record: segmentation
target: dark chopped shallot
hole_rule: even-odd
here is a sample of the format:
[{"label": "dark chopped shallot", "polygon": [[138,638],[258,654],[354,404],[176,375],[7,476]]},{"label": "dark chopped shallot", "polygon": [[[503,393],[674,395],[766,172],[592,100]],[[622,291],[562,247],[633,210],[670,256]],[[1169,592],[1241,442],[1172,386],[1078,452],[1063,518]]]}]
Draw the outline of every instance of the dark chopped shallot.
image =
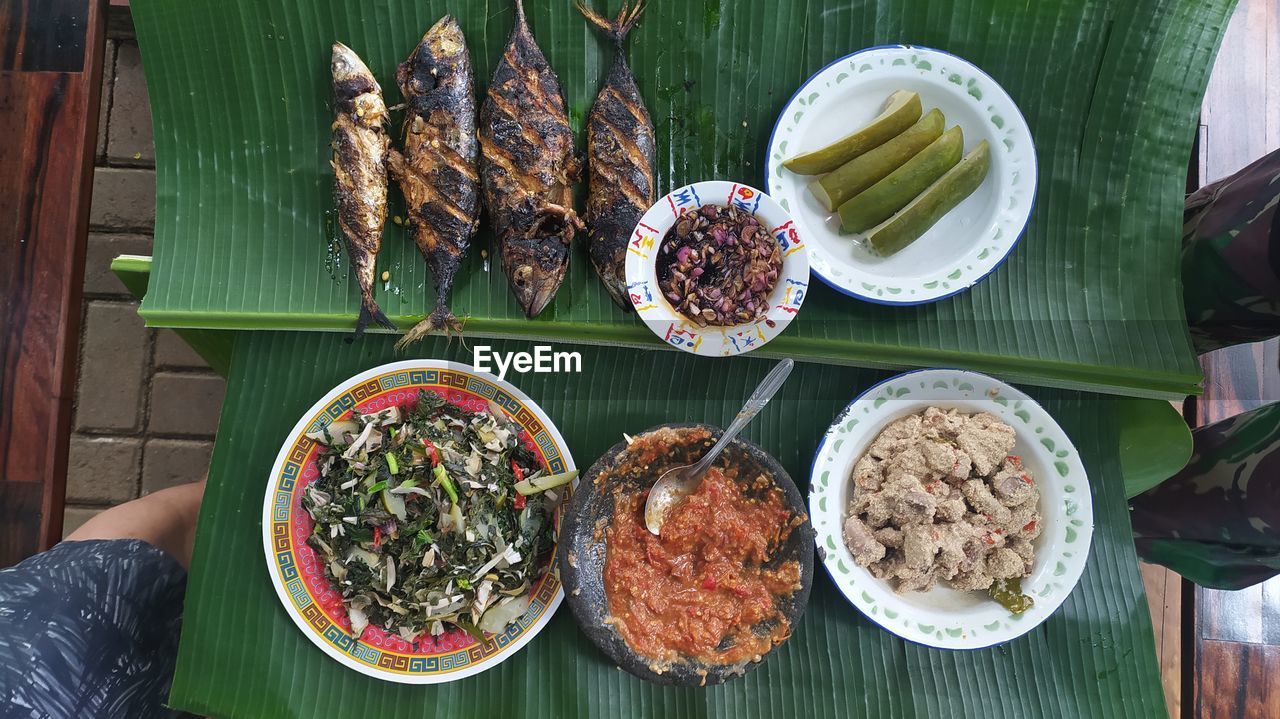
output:
[{"label": "dark chopped shallot", "polygon": [[777,241],[754,215],[737,208],[708,205],[683,212],[664,238],[657,258],[657,274],[661,292],[678,312],[700,326],[732,326],[750,323],[764,316],[769,308],[769,296],[777,284],[782,264],[782,254]]}]

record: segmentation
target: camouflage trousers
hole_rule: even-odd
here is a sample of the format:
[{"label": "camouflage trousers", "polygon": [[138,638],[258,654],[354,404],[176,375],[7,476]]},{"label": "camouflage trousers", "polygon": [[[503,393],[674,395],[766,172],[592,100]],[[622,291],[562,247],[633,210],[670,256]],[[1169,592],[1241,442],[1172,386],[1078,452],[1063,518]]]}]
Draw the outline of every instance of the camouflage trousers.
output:
[{"label": "camouflage trousers", "polygon": [[[1200,585],[1222,589],[1240,589],[1280,574],[1280,403],[1274,403],[1194,431],[1194,453],[1187,467],[1170,479],[1132,500],[1132,521],[1139,554],[1146,561],[1166,566]],[[1274,152],[1231,176],[1207,186],[1186,198],[1182,267],[1185,305],[1193,339],[1199,352],[1280,335],[1280,152]]]}]

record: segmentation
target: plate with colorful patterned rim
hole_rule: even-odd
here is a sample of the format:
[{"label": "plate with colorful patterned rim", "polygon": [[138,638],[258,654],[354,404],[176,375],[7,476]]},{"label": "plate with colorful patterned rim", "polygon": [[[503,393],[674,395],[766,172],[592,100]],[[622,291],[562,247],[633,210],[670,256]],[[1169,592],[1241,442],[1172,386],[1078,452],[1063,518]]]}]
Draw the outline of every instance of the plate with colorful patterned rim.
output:
[{"label": "plate with colorful patterned rim", "polygon": [[[553,569],[554,550],[547,555],[546,568],[531,591],[531,602],[525,613],[498,634],[489,634],[482,643],[456,627],[437,637],[427,636],[412,643],[372,625],[355,638],[341,597],[324,575],[323,562],[306,542],[315,523],[300,503],[304,488],[319,476],[315,460],[323,447],[305,436],[334,421],[351,417],[354,408],[366,413],[415,403],[419,390],[435,391],[447,401],[470,412],[490,411],[491,402],[501,407],[520,428],[520,440],[552,474],[576,469],[568,447],[549,417],[534,401],[512,385],[462,363],[432,360],[409,360],[386,364],[358,374],[335,387],[307,411],[290,432],[274,464],[266,490],[263,509],[264,547],[269,574],[284,608],[304,634],[324,652],[347,667],[379,679],[412,684],[442,683],[477,674],[510,658],[546,626],[564,597],[560,581]],[[553,518],[558,536],[560,509]]]},{"label": "plate with colorful patterned rim", "polygon": [[[867,48],[833,61],[801,85],[777,118],[765,156],[766,189],[793,217],[808,245],[812,272],[833,288],[849,296],[887,305],[912,305],[936,301],[964,291],[988,275],[1008,256],[1024,231],[1033,203],[1037,180],[1035,149],[1030,131],[1015,103],[997,82],[971,63],[945,52],[917,46],[896,45]],[[783,161],[829,144],[877,116],[889,95],[898,90],[918,92],[925,113],[936,107],[944,113],[947,125],[962,128],[966,153],[985,139],[991,150],[991,167],[981,185],[912,244],[889,256],[878,255],[865,241],[865,234],[843,234],[837,216],[827,211],[807,187],[816,177],[796,174],[783,167]]]},{"label": "plate with colorful patterned rim", "polygon": [[[865,616],[887,630],[913,642],[946,649],[974,649],[1004,643],[1030,631],[1053,614],[1076,586],[1087,560],[1094,526],[1089,482],[1077,451],[1066,434],[1041,406],[1020,391],[1000,381],[978,373],[946,369],[928,369],[898,375],[867,390],[839,413],[818,447],[811,472],[809,504],[819,557],[839,589]],[[1032,597],[1035,605],[1016,616],[982,592],[961,592],[940,585],[931,591],[899,594],[887,583],[856,564],[843,540],[842,529],[851,494],[849,476],[854,465],[886,424],[931,406],[973,412],[990,412],[1016,430],[1015,451],[1040,488],[1041,535],[1033,541],[1035,557],[1031,574],[1023,580],[1023,592]]]},{"label": "plate with colorful patterned rim", "polygon": [[[748,185],[724,181],[702,181],[676,189],[651,206],[637,224],[627,248],[625,274],[629,296],[637,313],[649,329],[670,346],[702,356],[732,356],[753,351],[779,335],[799,312],[808,289],[809,267],[806,246],[790,215],[768,195]],[[774,237],[782,254],[782,262],[778,278],[767,298],[769,307],[766,313],[751,322],[733,326],[700,326],[677,311],[659,288],[657,264],[659,249],[668,231],[674,227],[678,217],[688,211],[711,205],[737,208],[753,215]]]}]

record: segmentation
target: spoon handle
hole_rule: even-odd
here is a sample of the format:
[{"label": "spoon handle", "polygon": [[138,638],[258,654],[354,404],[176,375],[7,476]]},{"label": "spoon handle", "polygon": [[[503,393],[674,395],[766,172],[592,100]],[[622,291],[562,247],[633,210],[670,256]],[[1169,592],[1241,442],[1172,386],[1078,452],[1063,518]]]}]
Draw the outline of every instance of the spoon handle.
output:
[{"label": "spoon handle", "polygon": [[781,387],[793,369],[794,361],[790,358],[786,358],[777,364],[762,381],[747,401],[719,440],[707,454],[695,465],[690,474],[695,477],[700,477],[712,464],[718,455],[749,422],[762,410]]}]

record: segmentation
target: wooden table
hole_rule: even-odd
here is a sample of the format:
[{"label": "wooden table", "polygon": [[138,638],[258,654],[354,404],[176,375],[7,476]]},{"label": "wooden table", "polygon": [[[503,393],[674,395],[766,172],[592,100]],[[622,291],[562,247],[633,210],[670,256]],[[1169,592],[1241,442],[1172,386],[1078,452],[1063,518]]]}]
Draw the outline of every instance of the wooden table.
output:
[{"label": "wooden table", "polygon": [[101,81],[106,0],[1,0],[0,5],[0,171],[0,227],[13,230],[0,241],[0,423],[0,568],[57,543],[61,536],[62,508],[77,359],[84,254]]}]

